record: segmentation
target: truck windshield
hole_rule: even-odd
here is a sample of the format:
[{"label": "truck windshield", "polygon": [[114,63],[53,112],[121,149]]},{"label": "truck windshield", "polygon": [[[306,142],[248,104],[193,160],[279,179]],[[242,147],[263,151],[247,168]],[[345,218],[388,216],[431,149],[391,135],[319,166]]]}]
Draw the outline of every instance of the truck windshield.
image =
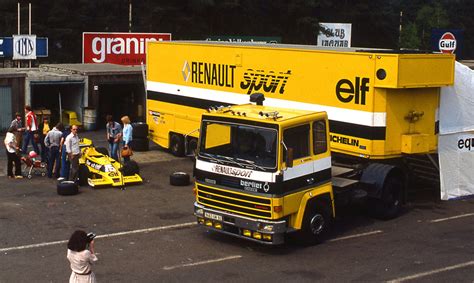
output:
[{"label": "truck windshield", "polygon": [[213,121],[203,121],[201,129],[201,141],[199,151],[199,156],[213,160],[228,163],[234,166],[236,165],[241,167],[266,170],[276,168],[277,144],[277,131],[274,129],[239,124],[235,124]]}]

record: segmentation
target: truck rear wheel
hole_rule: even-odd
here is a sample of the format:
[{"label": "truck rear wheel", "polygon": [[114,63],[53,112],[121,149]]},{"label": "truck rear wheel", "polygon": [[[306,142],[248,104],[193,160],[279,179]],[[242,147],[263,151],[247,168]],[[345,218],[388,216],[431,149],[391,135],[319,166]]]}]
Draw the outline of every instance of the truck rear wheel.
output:
[{"label": "truck rear wheel", "polygon": [[175,156],[180,157],[184,156],[184,137],[178,134],[171,134],[170,141],[170,152]]},{"label": "truck rear wheel", "polygon": [[394,166],[385,164],[373,163],[368,166],[364,171],[361,178],[361,183],[369,184],[368,191],[368,210],[370,214],[376,218],[387,220],[392,219],[398,216],[402,210],[403,196],[405,189],[405,179],[400,169]]},{"label": "truck rear wheel", "polygon": [[321,201],[317,201],[307,205],[305,214],[303,220],[302,231],[301,231],[303,243],[311,245],[320,243],[325,241],[328,236],[332,220],[331,213],[331,209],[329,205]]},{"label": "truck rear wheel", "polygon": [[386,220],[396,218],[400,214],[402,207],[402,193],[404,185],[401,177],[394,175],[392,176],[388,176],[386,180],[382,189],[382,194],[380,198],[370,198],[368,203],[370,212],[374,217]]}]

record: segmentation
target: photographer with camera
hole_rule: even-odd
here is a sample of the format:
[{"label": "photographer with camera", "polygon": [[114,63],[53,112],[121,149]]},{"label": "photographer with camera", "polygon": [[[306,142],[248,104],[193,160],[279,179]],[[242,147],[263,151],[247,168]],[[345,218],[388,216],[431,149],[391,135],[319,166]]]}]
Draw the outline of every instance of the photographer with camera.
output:
[{"label": "photographer with camera", "polygon": [[96,262],[98,259],[95,254],[94,245],[94,239],[96,235],[93,233],[87,233],[81,230],[76,230],[71,236],[68,242],[67,260],[69,260],[72,272],[69,281],[70,283],[89,282],[93,283],[96,282],[95,274],[92,271],[92,264]]}]

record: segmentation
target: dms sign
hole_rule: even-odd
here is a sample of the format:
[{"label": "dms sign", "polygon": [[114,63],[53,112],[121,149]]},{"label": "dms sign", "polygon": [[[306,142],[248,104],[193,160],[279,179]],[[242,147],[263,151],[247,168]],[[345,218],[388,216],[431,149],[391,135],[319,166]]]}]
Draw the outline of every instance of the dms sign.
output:
[{"label": "dms sign", "polygon": [[38,57],[48,57],[48,39],[43,37],[37,37],[34,35],[13,35],[13,37],[8,37],[0,38],[0,57],[12,58],[14,60],[34,60]]},{"label": "dms sign", "polygon": [[433,51],[451,54],[456,54],[456,59],[462,59],[463,34],[463,30],[455,29],[433,29],[431,37],[431,47]]},{"label": "dms sign", "polygon": [[150,41],[171,41],[171,33],[103,33],[83,32],[83,63],[108,63],[124,65],[140,65],[142,62],[146,64],[146,44]]}]

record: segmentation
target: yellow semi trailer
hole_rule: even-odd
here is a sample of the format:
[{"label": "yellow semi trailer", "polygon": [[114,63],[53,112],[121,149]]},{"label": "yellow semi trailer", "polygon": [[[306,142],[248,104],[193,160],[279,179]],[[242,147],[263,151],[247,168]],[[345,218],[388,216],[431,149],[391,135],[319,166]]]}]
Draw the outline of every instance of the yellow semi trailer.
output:
[{"label": "yellow semi trailer", "polygon": [[[197,150],[195,171],[196,183],[195,215],[200,223],[218,231],[270,244],[282,243],[285,232],[302,231],[313,238],[319,238],[318,230],[322,229],[321,215],[330,210],[334,217],[337,204],[346,204],[355,199],[366,199],[375,215],[382,218],[393,218],[399,213],[410,171],[405,158],[436,152],[437,146],[439,92],[441,86],[452,85],[454,78],[454,56],[443,54],[405,53],[380,50],[323,50],[308,46],[267,45],[191,42],[158,42],[148,44],[147,61],[147,119],[152,140],[179,156]],[[231,151],[249,139],[255,142],[263,137],[266,142],[264,154],[271,155],[274,163],[270,167],[258,153],[245,157]],[[315,152],[317,138],[324,140],[326,130],[329,143],[326,149],[332,151]],[[261,97],[257,101],[265,106],[247,105],[250,96]],[[321,130],[316,121],[326,120],[327,127]],[[254,108],[265,107],[260,112]]]},{"label": "yellow semi trailer", "polygon": [[323,50],[308,46],[276,45],[254,45],[195,42],[154,42],[148,44],[147,61],[147,122],[150,127],[150,136],[153,141],[177,155],[183,155],[188,149],[184,149],[186,136],[188,146],[195,146],[200,119],[204,110],[212,106],[237,105],[247,103],[249,94],[259,92],[265,95],[265,105],[313,111],[327,111],[329,119],[332,152],[367,159],[392,159],[407,154],[427,153],[437,150],[438,110],[440,87],[453,84],[454,72],[454,56],[445,54],[393,53],[382,50],[349,50],[345,51]]}]

